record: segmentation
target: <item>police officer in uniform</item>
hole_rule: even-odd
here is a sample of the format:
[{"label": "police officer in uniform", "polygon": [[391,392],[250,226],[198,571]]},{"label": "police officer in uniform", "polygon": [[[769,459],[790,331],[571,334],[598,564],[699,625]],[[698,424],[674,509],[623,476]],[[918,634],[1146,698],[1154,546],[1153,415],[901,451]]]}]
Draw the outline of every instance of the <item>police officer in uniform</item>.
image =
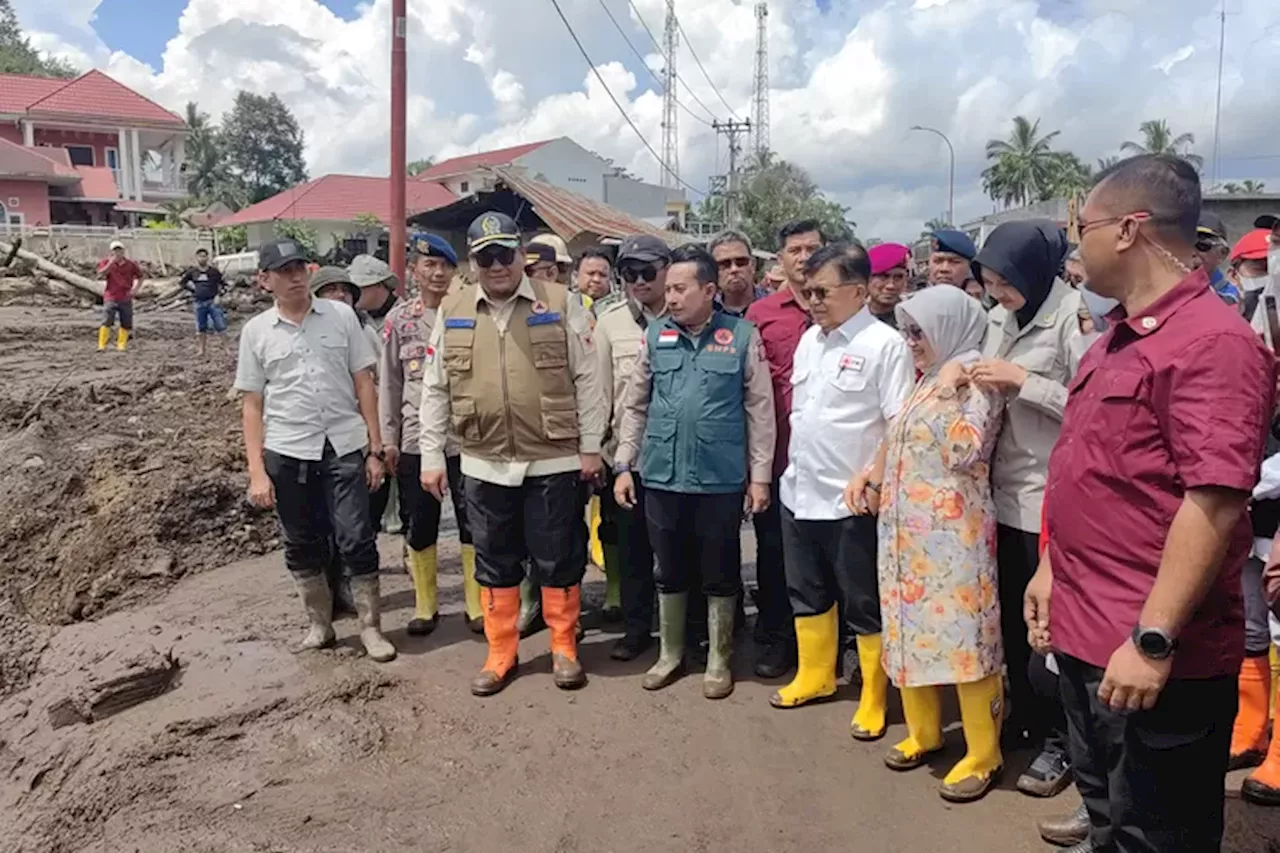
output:
[{"label": "police officer in uniform", "polygon": [[477,281],[444,298],[426,351],[420,442],[422,487],[440,500],[448,486],[444,449],[451,424],[460,444],[466,513],[476,548],[476,574],[481,590],[488,657],[470,687],[475,695],[492,695],[506,686],[517,670],[519,591],[526,556],[533,560],[541,586],[543,616],[550,630],[555,684],[565,690],[583,687],[587,678],[578,660],[576,629],[581,609],[580,586],[587,560],[579,482],[602,480],[601,444],[607,419],[606,394],[599,381],[599,370],[586,310],[561,284],[530,280],[522,274],[525,261],[518,225],[503,213],[483,213],[467,232],[473,276]]},{"label": "police officer in uniform", "polygon": [[[436,547],[442,504],[420,484],[419,419],[427,343],[435,326],[439,306],[447,294],[457,267],[457,255],[448,242],[438,235],[423,232],[411,236],[409,243],[409,277],[417,292],[412,300],[399,302],[386,317],[379,378],[379,412],[388,468],[396,477],[405,524],[406,560],[415,589],[415,612],[406,629],[410,635],[428,635],[436,628],[438,612],[437,561]],[[475,551],[467,521],[461,486],[461,462],[456,439],[447,435],[445,452],[447,473],[461,544],[467,626],[476,634],[484,631],[480,589],[475,577]]]},{"label": "police officer in uniform", "polygon": [[770,375],[759,334],[752,324],[716,309],[718,270],[714,257],[700,247],[686,246],[673,252],[666,282],[668,316],[649,324],[626,394],[621,438],[615,461],[615,499],[624,509],[636,506],[637,493],[631,469],[638,459],[645,515],[657,562],[661,656],[641,682],[652,691],[669,685],[683,669],[690,568],[699,565],[708,602],[709,648],[703,695],[712,699],[726,698],[733,690],[730,660],[735,611],[741,584],[739,531],[744,508],[753,514],[765,511],[769,504],[776,427]]}]

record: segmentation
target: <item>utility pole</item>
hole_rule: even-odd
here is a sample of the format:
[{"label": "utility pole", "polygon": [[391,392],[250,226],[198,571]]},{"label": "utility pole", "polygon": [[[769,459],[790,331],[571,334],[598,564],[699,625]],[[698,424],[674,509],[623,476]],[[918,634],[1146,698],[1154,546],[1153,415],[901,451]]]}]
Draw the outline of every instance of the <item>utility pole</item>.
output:
[{"label": "utility pole", "polygon": [[954,198],[955,176],[955,155],[954,148],[948,136],[940,130],[926,126],[914,125],[909,130],[928,132],[941,137],[946,144],[949,152],[948,207],[947,221],[949,226],[954,226]]},{"label": "utility pole", "polygon": [[729,172],[725,183],[724,200],[725,219],[727,227],[735,227],[739,220],[740,179],[739,168],[739,160],[742,150],[742,140],[744,135],[750,133],[752,126],[750,121],[727,120],[723,121],[712,121],[712,127],[717,134],[723,134],[727,140],[729,156]]},{"label": "utility pole", "polygon": [[675,13],[675,0],[667,0],[667,7],[664,31],[665,66],[663,73],[664,89],[662,127],[662,173],[661,186],[675,190],[679,187],[678,136],[676,93],[677,86],[676,55],[678,44],[678,23]]},{"label": "utility pole", "polygon": [[1216,188],[1219,177],[1219,159],[1220,125],[1225,39],[1226,7],[1226,0],[1222,0],[1220,15],[1220,36],[1219,57],[1217,73],[1217,88],[1215,112],[1213,156],[1212,171],[1212,181]]},{"label": "utility pole", "polygon": [[391,199],[391,220],[389,224],[389,263],[400,284],[402,290],[406,288],[405,276],[406,260],[406,196],[407,166],[406,143],[406,47],[407,25],[406,0],[392,0],[391,98],[390,169]]},{"label": "utility pole", "polygon": [[760,0],[755,7],[755,13],[757,24],[753,109],[754,130],[753,141],[753,151],[759,154],[770,150],[770,111],[767,20],[769,12],[767,0]]}]

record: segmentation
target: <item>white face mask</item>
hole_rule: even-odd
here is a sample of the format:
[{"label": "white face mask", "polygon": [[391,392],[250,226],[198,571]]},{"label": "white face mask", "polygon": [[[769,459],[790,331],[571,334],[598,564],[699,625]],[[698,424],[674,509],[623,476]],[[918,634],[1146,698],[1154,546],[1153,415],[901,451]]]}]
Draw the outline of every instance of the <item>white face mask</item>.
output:
[{"label": "white face mask", "polygon": [[1241,287],[1244,292],[1250,292],[1262,290],[1265,288],[1270,278],[1269,276],[1253,277],[1239,276],[1239,282]]}]

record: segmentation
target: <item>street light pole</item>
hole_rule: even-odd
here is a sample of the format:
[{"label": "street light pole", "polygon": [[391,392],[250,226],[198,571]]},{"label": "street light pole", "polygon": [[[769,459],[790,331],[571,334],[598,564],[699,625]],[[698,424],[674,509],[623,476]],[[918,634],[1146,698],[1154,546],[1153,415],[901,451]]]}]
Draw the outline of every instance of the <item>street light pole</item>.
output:
[{"label": "street light pole", "polygon": [[921,131],[933,133],[942,138],[948,147],[950,156],[949,163],[948,216],[948,224],[954,226],[954,192],[955,170],[955,154],[953,145],[947,135],[941,131],[931,127],[916,125],[909,129],[913,131]]},{"label": "street light pole", "polygon": [[406,256],[406,183],[407,179],[406,134],[406,43],[407,28],[406,0],[393,0],[392,7],[393,22],[391,36],[391,82],[390,91],[391,103],[390,164],[391,220],[389,224],[389,263],[402,288],[407,290],[405,278]]}]

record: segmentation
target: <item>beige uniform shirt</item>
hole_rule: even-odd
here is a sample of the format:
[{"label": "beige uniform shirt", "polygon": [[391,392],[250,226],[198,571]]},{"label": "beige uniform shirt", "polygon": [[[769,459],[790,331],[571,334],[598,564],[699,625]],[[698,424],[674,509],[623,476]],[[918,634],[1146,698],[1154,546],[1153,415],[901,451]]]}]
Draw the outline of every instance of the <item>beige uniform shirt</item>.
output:
[{"label": "beige uniform shirt", "polygon": [[[396,305],[386,318],[378,377],[379,387],[379,414],[384,445],[398,448],[402,453],[418,454],[421,428],[419,419],[427,343],[434,327],[437,311],[424,305],[419,297]],[[447,456],[458,456],[457,439],[450,432],[445,451]]]},{"label": "beige uniform shirt", "polygon": [[[608,418],[608,403],[605,388],[601,383],[597,353],[587,311],[579,300],[570,298],[567,302],[565,319],[568,327],[568,360],[575,387],[580,453],[600,453]],[[419,446],[422,470],[444,470],[450,415],[449,380],[442,355],[446,315],[440,311],[429,339],[420,411],[421,428]],[[506,486],[519,486],[527,478],[579,470],[581,462],[577,455],[535,461],[505,460],[500,462],[480,459],[463,452],[461,456],[462,473],[490,483]],[[525,277],[512,298],[503,302],[492,300],[480,286],[476,290],[476,299],[488,302],[491,316],[501,335],[505,333],[517,299],[538,300],[529,282]]]},{"label": "beige uniform shirt", "polygon": [[1020,390],[1007,398],[1004,421],[991,465],[993,493],[999,523],[1026,532],[1039,532],[1049,456],[1058,438],[1067,397],[1067,386],[1075,371],[1080,352],[1078,312],[1081,306],[1081,295],[1059,278],[1034,319],[1020,330],[1016,317],[997,305],[990,313],[984,356],[1006,360],[1025,368],[1029,376]]},{"label": "beige uniform shirt", "polygon": [[[744,391],[749,479],[752,484],[771,484],[776,437],[776,425],[771,375],[758,330],[753,327],[748,345],[750,352],[744,372]],[[643,346],[636,357],[635,365],[622,402],[623,409],[619,442],[616,452],[616,463],[634,467],[639,456],[652,390],[652,374],[649,349]]]},{"label": "beige uniform shirt", "polygon": [[610,304],[597,320],[595,334],[600,367],[601,384],[610,394],[610,426],[602,451],[605,461],[612,467],[622,429],[624,396],[642,346],[647,325],[660,317],[650,314],[637,304],[629,300]]}]

